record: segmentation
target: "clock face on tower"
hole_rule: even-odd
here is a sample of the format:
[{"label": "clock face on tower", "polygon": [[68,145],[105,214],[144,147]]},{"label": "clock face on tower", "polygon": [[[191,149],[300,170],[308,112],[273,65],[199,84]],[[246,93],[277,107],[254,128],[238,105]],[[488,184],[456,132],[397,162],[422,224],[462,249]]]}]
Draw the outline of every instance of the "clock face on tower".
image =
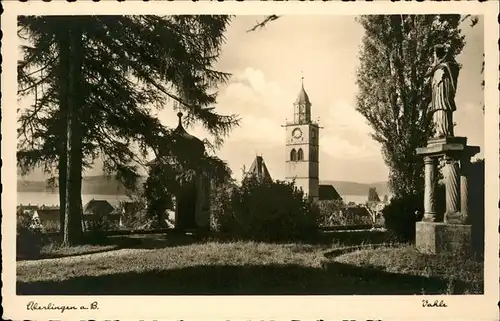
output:
[{"label": "clock face on tower", "polygon": [[301,132],[300,128],[295,128],[292,132],[292,137],[296,139],[300,138],[302,135],[302,130]]}]

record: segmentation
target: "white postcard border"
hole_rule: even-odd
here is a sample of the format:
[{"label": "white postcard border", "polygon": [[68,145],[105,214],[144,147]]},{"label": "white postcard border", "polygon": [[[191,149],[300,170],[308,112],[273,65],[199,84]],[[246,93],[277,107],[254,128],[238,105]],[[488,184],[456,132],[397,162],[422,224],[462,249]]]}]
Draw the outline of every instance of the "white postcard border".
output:
[{"label": "white postcard border", "polygon": [[[55,1],[48,3],[30,1],[26,3],[3,1],[4,13],[2,17],[3,40],[2,45],[2,152],[2,208],[3,216],[2,233],[3,299],[4,317],[8,319],[33,319],[40,320],[53,319],[165,320],[365,320],[369,319],[396,320],[498,320],[498,291],[499,271],[498,250],[499,238],[498,232],[499,168],[499,146],[498,42],[498,5],[494,0],[485,3],[471,2],[404,2],[398,3],[382,2],[282,2],[278,3],[250,1],[242,2],[171,2],[107,1],[96,3],[90,1],[71,3]],[[15,258],[15,245],[16,171],[16,92],[17,84],[16,75],[17,47],[16,18],[18,14],[165,14],[209,13],[227,14],[330,14],[335,15],[404,13],[466,13],[483,15],[485,20],[485,124],[485,159],[494,160],[486,162],[486,198],[485,290],[485,295],[441,296],[264,296],[15,296],[16,267]],[[26,304],[35,299],[39,304],[82,305],[97,301],[100,310],[82,311],[67,311],[62,314],[54,311],[26,311]],[[422,308],[421,299],[444,299],[448,308]]]}]

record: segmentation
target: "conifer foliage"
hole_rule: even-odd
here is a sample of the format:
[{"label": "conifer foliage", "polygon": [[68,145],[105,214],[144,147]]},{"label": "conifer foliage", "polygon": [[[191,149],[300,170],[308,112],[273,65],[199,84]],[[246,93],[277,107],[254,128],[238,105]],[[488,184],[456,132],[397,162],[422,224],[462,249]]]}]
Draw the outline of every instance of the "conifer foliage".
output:
[{"label": "conifer foliage", "polygon": [[89,167],[99,155],[103,158],[105,172],[114,173],[128,188],[134,188],[138,173],[138,166],[144,163],[149,153],[178,158],[184,149],[173,147],[172,129],[163,125],[154,113],[170,102],[177,101],[189,124],[200,122],[212,136],[216,145],[222,143],[222,139],[238,122],[235,115],[219,115],[213,108],[217,95],[217,86],[225,82],[230,75],[213,69],[213,64],[217,62],[230,16],[19,16],[18,21],[18,33],[22,43],[22,56],[18,64],[18,95],[20,99],[29,99],[30,106],[20,112],[18,134],[18,164],[25,173],[40,165],[53,176],[60,191],[61,219],[65,244],[75,244],[81,240],[81,188],[82,170]]},{"label": "conifer foliage", "polygon": [[365,117],[373,130],[373,138],[381,144],[384,159],[390,170],[389,183],[394,196],[398,198],[423,192],[423,159],[416,155],[416,148],[424,146],[432,131],[431,118],[427,111],[431,96],[430,79],[424,76],[433,63],[433,50],[435,45],[440,44],[447,46],[450,57],[458,56],[465,44],[459,25],[462,19],[459,15],[371,15],[358,18],[365,31],[360,52],[360,66],[357,73],[357,83],[359,90],[356,109]]}]

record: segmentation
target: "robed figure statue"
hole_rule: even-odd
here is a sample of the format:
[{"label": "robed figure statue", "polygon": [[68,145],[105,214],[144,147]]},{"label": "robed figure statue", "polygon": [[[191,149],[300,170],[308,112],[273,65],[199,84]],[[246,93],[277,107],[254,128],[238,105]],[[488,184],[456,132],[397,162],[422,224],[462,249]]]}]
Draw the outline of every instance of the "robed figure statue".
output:
[{"label": "robed figure statue", "polygon": [[429,112],[432,113],[435,131],[434,138],[454,137],[454,132],[453,113],[456,109],[455,96],[459,71],[459,66],[457,62],[449,58],[445,47],[441,45],[434,46],[434,64],[426,76],[431,77],[432,95],[432,99],[429,107]]}]

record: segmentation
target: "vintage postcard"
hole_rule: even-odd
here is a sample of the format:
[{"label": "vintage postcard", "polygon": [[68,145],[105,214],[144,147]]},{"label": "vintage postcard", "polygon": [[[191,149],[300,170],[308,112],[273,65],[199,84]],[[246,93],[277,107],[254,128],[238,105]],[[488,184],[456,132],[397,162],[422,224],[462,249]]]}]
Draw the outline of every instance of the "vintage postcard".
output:
[{"label": "vintage postcard", "polygon": [[381,320],[498,320],[499,282],[499,111],[498,4],[492,2],[377,2],[165,2],[13,2],[5,2],[2,20],[2,289],[4,318],[15,320]]}]

